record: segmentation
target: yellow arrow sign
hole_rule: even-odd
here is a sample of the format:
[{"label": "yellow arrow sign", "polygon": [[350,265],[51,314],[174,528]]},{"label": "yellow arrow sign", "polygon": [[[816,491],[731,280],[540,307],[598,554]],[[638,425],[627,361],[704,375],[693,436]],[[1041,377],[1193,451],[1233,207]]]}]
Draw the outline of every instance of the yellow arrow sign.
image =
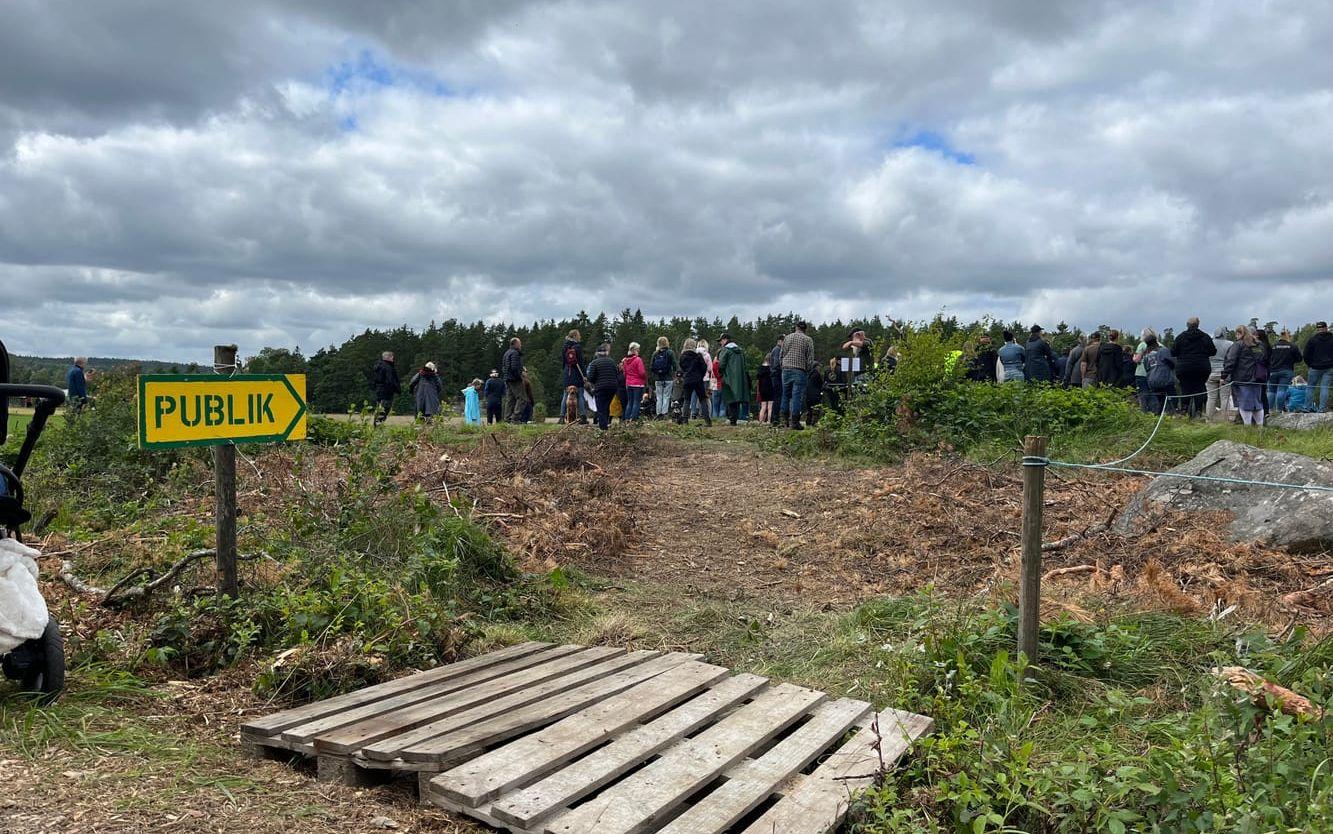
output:
[{"label": "yellow arrow sign", "polygon": [[215,375],[139,375],[138,380],[139,446],[147,449],[219,444],[280,442],[306,439],[305,375],[250,374],[227,377]]}]

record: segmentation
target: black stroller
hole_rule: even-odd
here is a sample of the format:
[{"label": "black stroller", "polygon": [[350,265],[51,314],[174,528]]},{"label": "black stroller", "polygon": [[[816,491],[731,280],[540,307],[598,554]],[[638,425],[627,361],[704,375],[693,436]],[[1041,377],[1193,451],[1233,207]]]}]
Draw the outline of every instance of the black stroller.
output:
[{"label": "black stroller", "polygon": [[[51,386],[10,384],[9,356],[0,342],[0,446],[8,440],[9,398],[31,398],[35,403],[35,410],[17,456],[9,467],[0,462],[0,538],[21,539],[20,527],[31,520],[31,515],[24,507],[24,493],[21,479],[25,467],[48,419],[67,398],[62,390]],[[58,623],[50,617],[42,634],[26,640],[0,656],[0,669],[6,678],[19,681],[25,691],[39,694],[45,700],[51,700],[64,688],[65,666],[63,642]]]}]

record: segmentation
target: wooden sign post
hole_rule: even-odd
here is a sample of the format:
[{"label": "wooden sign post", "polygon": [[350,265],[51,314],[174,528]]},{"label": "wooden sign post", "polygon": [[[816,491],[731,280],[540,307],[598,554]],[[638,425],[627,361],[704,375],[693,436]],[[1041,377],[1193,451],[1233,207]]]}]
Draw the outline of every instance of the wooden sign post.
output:
[{"label": "wooden sign post", "polygon": [[1040,606],[1040,586],[1042,570],[1042,551],[1045,460],[1047,449],[1047,438],[1042,436],[1026,436],[1024,443],[1023,483],[1022,546],[1019,598],[1018,651],[1026,655],[1028,663],[1036,664],[1037,658]]},{"label": "wooden sign post", "polygon": [[259,374],[235,374],[237,345],[221,345],[214,348],[215,374],[138,376],[138,410],[139,446],[146,449],[212,445],[215,476],[216,554],[219,594],[235,597],[238,591],[236,529],[236,444],[284,442],[306,439],[305,375]]}]

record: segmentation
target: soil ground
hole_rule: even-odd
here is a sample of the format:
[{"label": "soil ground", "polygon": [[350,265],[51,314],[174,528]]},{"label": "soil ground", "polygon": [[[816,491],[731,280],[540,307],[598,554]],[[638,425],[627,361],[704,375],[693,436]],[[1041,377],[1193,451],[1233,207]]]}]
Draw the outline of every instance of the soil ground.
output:
[{"label": "soil ground", "polygon": [[[1012,597],[1021,498],[1016,465],[991,467],[935,456],[914,456],[897,465],[871,468],[784,457],[724,429],[683,439],[654,431],[599,433],[572,428],[522,440],[485,432],[444,447],[424,440],[400,476],[404,487],[422,486],[435,496],[475,501],[474,511],[531,570],[571,567],[611,586],[598,600],[613,614],[621,583],[657,600],[664,614],[672,599],[766,609],[777,614],[850,608],[863,599],[932,588],[945,595]],[[271,709],[250,693],[256,667],[242,666],[222,675],[82,702],[76,692],[68,703],[40,715],[53,726],[7,726],[0,749],[0,777],[8,786],[0,802],[0,832],[277,832],[381,831],[387,817],[402,831],[475,830],[471,825],[416,805],[410,786],[358,790],[318,784],[308,769],[245,757],[235,741],[240,722]],[[1175,516],[1144,519],[1134,537],[1097,531],[1139,485],[1131,479],[1051,479],[1047,500],[1047,539],[1071,541],[1048,554],[1047,567],[1080,569],[1047,582],[1049,613],[1082,617],[1102,602],[1205,614],[1236,606],[1235,615],[1281,628],[1298,619],[1323,629],[1331,612],[1321,603],[1298,609],[1277,603],[1283,593],[1310,587],[1333,572],[1328,558],[1301,557],[1225,541],[1216,518]],[[307,489],[333,489],[341,476],[331,456],[308,455],[301,461],[277,453],[258,460],[266,489],[298,477]],[[60,617],[76,627],[91,616],[58,581],[43,583]],[[44,560],[44,578],[55,576],[58,560]],[[6,720],[17,721],[25,712],[10,709]],[[84,622],[89,631],[115,624]]]}]

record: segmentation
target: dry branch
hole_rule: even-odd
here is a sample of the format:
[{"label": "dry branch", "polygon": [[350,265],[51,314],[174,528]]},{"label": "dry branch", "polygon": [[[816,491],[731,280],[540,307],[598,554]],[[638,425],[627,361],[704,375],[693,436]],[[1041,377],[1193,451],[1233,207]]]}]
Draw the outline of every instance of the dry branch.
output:
[{"label": "dry branch", "polygon": [[1113,508],[1106,521],[1088,527],[1081,531],[1052,542],[1044,542],[1041,546],[1042,552],[1050,552],[1063,549],[1091,535],[1097,535],[1110,529],[1112,524],[1119,513],[1119,508]]},{"label": "dry branch", "polygon": [[1286,714],[1294,716],[1304,716],[1318,719],[1323,717],[1323,710],[1308,699],[1291,690],[1266,680],[1259,675],[1243,667],[1231,666],[1213,668],[1212,674],[1233,687],[1247,693],[1257,705],[1266,705],[1270,703]]}]

